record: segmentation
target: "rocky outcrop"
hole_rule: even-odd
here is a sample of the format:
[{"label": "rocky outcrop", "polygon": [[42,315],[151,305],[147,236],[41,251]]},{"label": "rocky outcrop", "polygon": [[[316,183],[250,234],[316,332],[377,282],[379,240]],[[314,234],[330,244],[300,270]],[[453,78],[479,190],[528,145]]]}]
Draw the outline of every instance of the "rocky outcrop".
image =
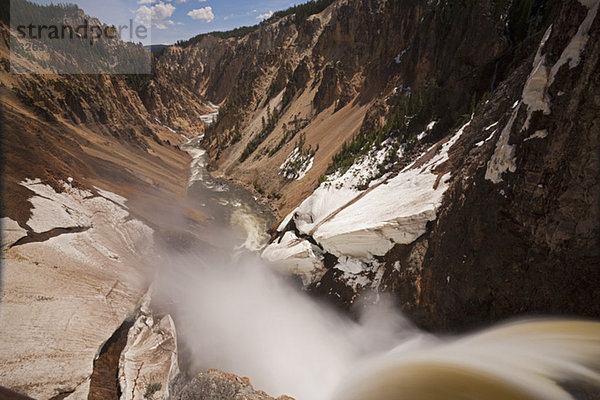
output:
[{"label": "rocky outcrop", "polygon": [[145,290],[145,283],[138,265],[152,246],[152,229],[140,221],[131,217],[127,208],[117,202],[123,199],[104,191],[106,197],[64,183],[63,192],[57,193],[53,188],[38,181],[26,181],[21,184],[35,193],[29,200],[34,206],[26,225],[28,234],[47,231],[58,227],[67,228],[88,227],[83,231],[66,229],[62,234],[22,244],[16,242],[7,250],[3,251],[2,310],[0,317],[0,381],[5,386],[39,399],[48,399],[60,395],[64,398],[77,399],[87,398],[94,360],[107,340],[136,307]]},{"label": "rocky outcrop", "polygon": [[[419,311],[414,311],[425,326],[452,329],[507,317],[516,313],[566,313],[594,317],[600,316],[597,287],[600,282],[600,255],[598,251],[600,193],[598,184],[600,128],[596,116],[600,110],[598,74],[600,27],[597,2],[563,5],[560,15],[548,31],[547,41],[541,40],[538,53],[546,60],[542,68],[556,69],[555,77],[542,92],[548,100],[546,109],[530,106],[532,81],[538,72],[540,59],[529,60],[507,80],[493,101],[482,108],[475,130],[457,145],[455,170],[456,178],[445,199],[443,209],[430,235],[428,251],[424,258]],[[507,145],[512,146],[513,165],[495,179],[486,179],[488,170],[503,134],[496,133],[494,139],[479,147],[470,147],[472,142],[482,137],[476,128],[496,121],[507,133]],[[528,107],[513,107],[513,102],[523,101]],[[572,54],[574,41],[581,46]],[[587,30],[587,40],[580,39]]]},{"label": "rocky outcrop", "polygon": [[[255,390],[252,386],[248,378],[241,377],[213,369],[201,373],[192,379],[173,395],[173,400],[273,400],[274,398],[259,390]],[[293,400],[292,398],[284,395],[274,400]]]},{"label": "rocky outcrop", "polygon": [[127,343],[121,354],[119,364],[119,380],[122,400],[151,399],[170,399],[169,388],[171,383],[179,372],[177,345],[177,336],[174,322],[169,314],[159,317],[154,317],[149,307],[151,298],[147,295],[140,308],[139,315],[127,334]]}]

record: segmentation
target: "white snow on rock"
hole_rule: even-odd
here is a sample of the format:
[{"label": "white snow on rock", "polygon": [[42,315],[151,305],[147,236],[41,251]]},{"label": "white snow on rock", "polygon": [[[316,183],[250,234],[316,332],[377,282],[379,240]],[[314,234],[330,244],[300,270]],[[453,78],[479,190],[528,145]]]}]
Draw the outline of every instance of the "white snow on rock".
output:
[{"label": "white snow on rock", "polygon": [[2,217],[0,224],[2,235],[2,251],[4,251],[23,237],[27,236],[27,231],[19,226],[17,222],[7,217]]},{"label": "white snow on rock", "polygon": [[524,140],[524,141],[528,141],[534,139],[542,139],[548,136],[548,131],[544,129],[542,130],[538,130]]},{"label": "white snow on rock", "polygon": [[502,131],[496,143],[495,151],[489,161],[486,170],[485,179],[489,180],[496,184],[502,181],[502,174],[508,171],[512,172],[516,171],[515,146],[508,144],[511,130],[521,105],[519,103],[513,111],[507,124]]},{"label": "white snow on rock", "polygon": [[34,398],[50,398],[64,392],[72,392],[67,399],[87,399],[94,358],[102,346],[127,317],[133,313],[146,290],[145,280],[140,267],[153,246],[153,230],[141,222],[131,218],[125,209],[112,201],[83,190],[74,189],[65,183],[64,192],[58,193],[38,180],[29,180],[21,183],[36,194],[29,200],[34,206],[29,225],[39,233],[58,227],[84,226],[89,228],[83,232],[61,234],[42,242],[32,242],[15,246],[3,252],[3,289],[1,294],[0,339],[0,383],[25,393]]},{"label": "white snow on rock", "polygon": [[[484,127],[484,132],[489,130],[494,127],[498,125],[499,121],[498,121],[494,122],[494,123],[490,125],[485,128]],[[513,110],[515,107],[517,106],[513,107]],[[517,104],[518,106],[518,103]]]},{"label": "white snow on rock", "polygon": [[350,258],[344,257],[340,257],[337,264],[334,268],[341,270],[344,283],[352,289],[356,295],[360,289],[369,288],[378,291],[385,269],[377,260],[373,259],[366,263]]},{"label": "white snow on rock", "polygon": [[[492,139],[495,134],[497,131],[498,130],[494,130],[487,138],[482,141],[477,142],[475,145],[476,147],[480,147],[487,142]],[[498,123],[496,123],[490,126],[494,126]]]},{"label": "white snow on rock", "polygon": [[421,140],[428,135],[435,126],[437,123],[437,121],[431,121],[426,127],[426,128],[422,133],[418,134],[417,139],[418,140],[420,141]]},{"label": "white snow on rock", "polygon": [[550,26],[545,33],[538,47],[533,63],[532,69],[524,87],[522,93],[522,101],[515,102],[512,107],[513,111],[507,124],[502,131],[496,143],[495,151],[488,162],[485,178],[496,184],[501,183],[503,172],[516,172],[515,144],[509,144],[510,134],[515,121],[522,104],[526,104],[528,116],[523,129],[527,129],[531,116],[534,111],[541,111],[546,114],[550,114],[550,102],[546,94],[549,72],[549,68],[546,64],[546,56],[542,54],[542,50],[552,31],[552,26]]},{"label": "white snow on rock", "polygon": [[581,3],[588,8],[588,13],[580,25],[577,31],[563,50],[559,59],[553,66],[547,65],[547,58],[545,54],[542,54],[542,50],[552,31],[552,25],[548,28],[543,37],[537,50],[532,69],[524,88],[522,97],[523,101],[528,107],[528,116],[523,128],[524,130],[528,129],[531,116],[534,111],[541,111],[547,115],[550,113],[550,100],[548,94],[548,89],[553,83],[557,74],[561,67],[567,64],[570,69],[574,68],[580,63],[581,55],[589,39],[589,31],[597,15],[600,4],[600,0],[582,0]]},{"label": "white snow on rock", "polygon": [[580,25],[576,33],[572,38],[563,51],[559,59],[553,67],[550,73],[549,82],[548,86],[551,86],[559,69],[564,65],[568,63],[570,69],[575,68],[580,62],[580,56],[589,39],[589,31],[597,15],[600,4],[600,0],[580,0],[580,3],[588,8],[588,12],[585,18]]},{"label": "white snow on rock", "polygon": [[312,167],[314,159],[314,156],[309,153],[302,152],[300,148],[296,147],[288,156],[284,162],[280,165],[280,174],[284,176],[286,179],[293,180],[301,180]]},{"label": "white snow on rock", "polygon": [[343,175],[323,184],[295,210],[291,214],[287,221],[293,220],[300,233],[312,236],[326,251],[340,257],[344,256],[367,262],[371,262],[373,255],[382,256],[393,247],[395,243],[411,243],[425,232],[427,222],[435,219],[437,210],[441,203],[443,194],[447,188],[448,173],[441,176],[435,173],[435,168],[447,160],[449,150],[462,134],[468,123],[457,131],[451,139],[444,143],[435,155],[421,165],[414,163],[407,167],[397,175],[391,178],[384,177],[369,184],[369,188],[361,191],[349,184],[357,181],[354,171],[362,171],[365,159],[359,159],[351,169]]},{"label": "white snow on rock", "polygon": [[547,93],[548,81],[550,69],[547,65],[547,59],[545,54],[542,54],[542,50],[552,31],[552,24],[546,31],[539,45],[533,62],[533,66],[522,92],[522,102],[527,105],[528,116],[523,129],[527,129],[531,116],[534,111],[541,111],[547,115],[550,113],[550,100]]},{"label": "white snow on rock", "polygon": [[147,297],[134,324],[128,332],[127,343],[120,356],[118,378],[121,391],[120,400],[169,399],[169,384],[179,372],[178,361],[177,336],[174,322],[168,314],[158,320],[154,319],[149,308],[150,297]]},{"label": "white snow on rock", "polygon": [[305,239],[297,237],[292,230],[284,233],[280,240],[272,243],[263,250],[262,257],[266,260],[277,264],[277,266],[286,272],[300,276],[303,280],[305,286],[321,278],[325,271],[323,264],[323,258],[322,251],[316,246]]},{"label": "white snow on rock", "polygon": [[357,260],[344,256],[338,258],[338,263],[333,267],[341,271],[353,274],[358,274],[362,272],[366,269],[365,264],[358,260]]},{"label": "white snow on rock", "polygon": [[407,50],[408,49],[402,49],[404,50],[400,51],[394,59],[394,60],[396,64],[400,64],[403,57]]},{"label": "white snow on rock", "polygon": [[[485,178],[497,184],[502,181],[502,174],[508,171],[516,172],[515,145],[508,144],[511,130],[521,105],[525,104],[527,108],[527,118],[521,130],[528,130],[531,117],[534,111],[541,111],[546,115],[550,114],[550,100],[548,96],[548,89],[552,84],[560,68],[568,63],[570,69],[579,65],[581,53],[585,47],[589,37],[588,33],[597,14],[600,4],[600,0],[583,0],[582,4],[588,7],[588,12],[577,31],[563,51],[558,61],[552,66],[547,65],[547,56],[541,52],[552,31],[552,25],[547,29],[538,47],[533,63],[532,68],[522,92],[522,102],[516,102],[513,106],[513,112],[509,121],[499,137],[494,154],[488,163]],[[547,137],[547,130],[539,130],[525,140]]]}]

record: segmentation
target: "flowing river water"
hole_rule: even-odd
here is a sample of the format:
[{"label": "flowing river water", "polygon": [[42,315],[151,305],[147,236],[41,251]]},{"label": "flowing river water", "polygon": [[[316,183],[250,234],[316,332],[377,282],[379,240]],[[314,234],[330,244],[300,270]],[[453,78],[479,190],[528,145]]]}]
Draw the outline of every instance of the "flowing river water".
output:
[{"label": "flowing river water", "polygon": [[188,183],[188,197],[194,201],[205,214],[209,215],[217,226],[228,226],[237,231],[244,240],[240,246],[250,251],[256,251],[262,248],[269,240],[267,230],[275,221],[268,207],[260,203],[249,191],[242,187],[226,180],[213,178],[207,170],[207,152],[201,147],[202,135],[187,142],[182,147],[192,158]]},{"label": "flowing river water", "polygon": [[[217,227],[235,232],[233,242],[224,246],[219,254],[171,254],[169,274],[160,282],[177,306],[177,323],[180,336],[184,338],[181,351],[191,360],[189,369],[194,372],[209,368],[217,368],[243,376],[248,376],[255,387],[275,396],[287,394],[299,400],[432,400],[477,399],[508,400],[521,399],[568,400],[574,397],[560,385],[566,382],[600,382],[600,323],[588,321],[539,319],[516,321],[471,334],[455,337],[441,337],[418,330],[381,296],[380,304],[366,307],[358,319],[352,319],[316,301],[283,278],[252,254],[264,246],[269,238],[265,231],[274,221],[268,209],[257,201],[247,190],[226,181],[212,178],[206,168],[206,153],[200,146],[201,138],[195,138],[182,147],[193,157],[188,193],[213,219],[214,235],[220,236]],[[247,256],[232,257],[241,252]]]}]

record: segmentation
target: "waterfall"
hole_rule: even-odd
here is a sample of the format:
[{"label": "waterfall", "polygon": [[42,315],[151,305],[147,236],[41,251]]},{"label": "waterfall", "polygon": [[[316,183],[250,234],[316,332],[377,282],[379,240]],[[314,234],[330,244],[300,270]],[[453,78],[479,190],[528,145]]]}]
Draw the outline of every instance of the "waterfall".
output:
[{"label": "waterfall", "polygon": [[510,400],[565,400],[573,398],[559,383],[582,381],[600,383],[600,323],[574,320],[542,320],[530,320],[501,325],[481,332],[450,340],[428,347],[407,348],[400,346],[383,355],[365,361],[342,381],[333,399],[356,400],[438,400],[462,400],[467,399]]}]

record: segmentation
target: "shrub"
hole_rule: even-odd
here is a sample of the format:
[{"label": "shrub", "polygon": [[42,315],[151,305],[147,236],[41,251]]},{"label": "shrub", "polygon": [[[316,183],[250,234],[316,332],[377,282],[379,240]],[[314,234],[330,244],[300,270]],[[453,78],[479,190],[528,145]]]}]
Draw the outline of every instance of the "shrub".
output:
[{"label": "shrub", "polygon": [[151,397],[162,388],[162,384],[159,382],[154,382],[146,385],[146,390],[144,396],[145,398],[149,399],[153,398]]}]

